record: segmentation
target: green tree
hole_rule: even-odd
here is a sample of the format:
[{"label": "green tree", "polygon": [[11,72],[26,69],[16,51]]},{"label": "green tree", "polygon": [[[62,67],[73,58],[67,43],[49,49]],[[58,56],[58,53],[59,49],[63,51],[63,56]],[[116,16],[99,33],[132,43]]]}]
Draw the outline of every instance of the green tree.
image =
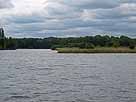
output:
[{"label": "green tree", "polygon": [[129,43],[129,48],[131,49],[135,49],[135,42],[132,38]]},{"label": "green tree", "polygon": [[129,46],[130,40],[130,38],[126,36],[121,36],[120,39],[120,45],[125,47]]},{"label": "green tree", "polygon": [[112,47],[116,47],[115,48],[120,46],[119,38],[117,37],[112,36],[111,39],[111,43]]},{"label": "green tree", "polygon": [[6,48],[9,49],[16,49],[16,40],[10,37],[11,38],[7,38],[6,41]]},{"label": "green tree", "polygon": [[3,49],[5,48],[5,40],[4,29],[2,28],[0,28],[0,48]]}]

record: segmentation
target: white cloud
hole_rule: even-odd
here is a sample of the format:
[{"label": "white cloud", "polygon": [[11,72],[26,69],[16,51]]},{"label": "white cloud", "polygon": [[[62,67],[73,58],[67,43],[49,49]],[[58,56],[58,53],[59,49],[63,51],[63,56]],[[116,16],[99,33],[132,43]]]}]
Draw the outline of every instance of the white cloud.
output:
[{"label": "white cloud", "polygon": [[92,20],[96,19],[96,13],[95,12],[84,9],[81,15],[81,19],[83,19],[85,21]]}]

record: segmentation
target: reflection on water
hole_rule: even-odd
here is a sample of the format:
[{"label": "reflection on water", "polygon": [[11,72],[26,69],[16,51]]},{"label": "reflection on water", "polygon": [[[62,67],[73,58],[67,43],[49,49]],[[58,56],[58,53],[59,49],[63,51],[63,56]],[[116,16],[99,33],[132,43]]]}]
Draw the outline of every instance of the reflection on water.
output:
[{"label": "reflection on water", "polygon": [[49,50],[17,50],[15,51],[0,51],[0,101],[3,102],[136,102],[136,54],[59,54],[53,51]]}]

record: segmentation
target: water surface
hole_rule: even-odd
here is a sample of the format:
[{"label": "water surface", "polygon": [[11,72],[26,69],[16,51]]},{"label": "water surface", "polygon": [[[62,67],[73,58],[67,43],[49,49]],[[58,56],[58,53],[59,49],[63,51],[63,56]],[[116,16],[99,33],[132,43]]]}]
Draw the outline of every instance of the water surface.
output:
[{"label": "water surface", "polygon": [[54,51],[48,50],[18,50],[14,51],[0,51],[0,102],[136,102],[136,54],[59,54]]}]

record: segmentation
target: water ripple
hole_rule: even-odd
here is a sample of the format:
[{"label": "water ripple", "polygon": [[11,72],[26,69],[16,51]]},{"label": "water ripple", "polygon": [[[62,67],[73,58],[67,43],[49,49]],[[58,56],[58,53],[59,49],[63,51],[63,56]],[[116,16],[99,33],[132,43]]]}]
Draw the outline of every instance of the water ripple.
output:
[{"label": "water ripple", "polygon": [[30,49],[30,50],[3,51],[0,51],[0,102],[136,102],[136,70],[135,65],[136,67],[136,54],[61,54],[54,52],[50,50],[34,50]]}]

